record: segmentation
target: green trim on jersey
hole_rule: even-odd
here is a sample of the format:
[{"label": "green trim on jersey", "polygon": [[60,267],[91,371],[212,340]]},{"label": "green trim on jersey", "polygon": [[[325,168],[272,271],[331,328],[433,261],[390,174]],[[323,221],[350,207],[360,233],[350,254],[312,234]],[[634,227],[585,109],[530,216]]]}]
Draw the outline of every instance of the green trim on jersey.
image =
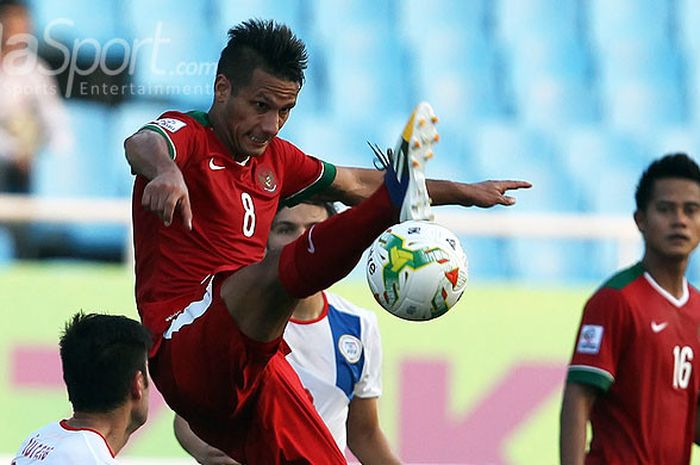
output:
[{"label": "green trim on jersey", "polygon": [[337,171],[336,167],[333,165],[322,160],[322,172],[319,178],[314,183],[285,199],[281,203],[283,206],[292,207],[310,198],[316,194],[322,191],[332,184],[335,179]]},{"label": "green trim on jersey", "polygon": [[604,392],[608,390],[613,383],[614,379],[611,374],[606,371],[593,367],[576,365],[571,367],[570,365],[567,376],[567,382],[587,385],[599,388]]},{"label": "green trim on jersey", "polygon": [[610,288],[618,290],[621,290],[643,274],[644,270],[641,261],[631,267],[619,272],[609,279],[603,286],[605,288]]},{"label": "green trim on jersey", "polygon": [[211,127],[211,124],[208,117],[208,113],[201,111],[194,110],[186,113],[186,115],[187,115],[194,119],[202,125],[202,126],[207,127]]},{"label": "green trim on jersey", "polygon": [[140,128],[143,129],[153,131],[159,134],[164,137],[167,143],[168,147],[168,151],[171,159],[175,160],[177,155],[176,148],[170,137],[167,134],[161,127],[156,124],[149,123]]}]

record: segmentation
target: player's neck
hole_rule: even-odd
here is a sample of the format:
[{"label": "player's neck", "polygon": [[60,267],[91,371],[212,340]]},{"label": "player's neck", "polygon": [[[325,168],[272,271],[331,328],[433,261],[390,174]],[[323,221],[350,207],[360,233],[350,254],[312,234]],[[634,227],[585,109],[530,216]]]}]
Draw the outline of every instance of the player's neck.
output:
[{"label": "player's neck", "polygon": [[129,423],[129,416],[122,408],[118,408],[108,413],[93,414],[93,413],[75,412],[73,416],[66,421],[70,427],[80,429],[88,429],[96,431],[104,437],[112,452],[117,455],[126,444],[131,433],[128,429]]},{"label": "player's neck", "polygon": [[310,321],[319,318],[323,312],[325,301],[321,292],[320,292],[304,299],[301,299],[295,308],[292,316],[295,320],[302,321]]},{"label": "player's neck", "polygon": [[672,260],[647,251],[642,261],[643,267],[653,278],[656,283],[672,295],[678,298],[682,297],[684,293],[684,277],[688,262],[688,258],[676,260]]},{"label": "player's neck", "polygon": [[209,121],[218,140],[227,150],[232,157],[237,161],[241,161],[247,158],[243,155],[236,154],[232,144],[225,130],[225,126],[221,112],[221,109],[214,105],[213,104],[207,114]]}]

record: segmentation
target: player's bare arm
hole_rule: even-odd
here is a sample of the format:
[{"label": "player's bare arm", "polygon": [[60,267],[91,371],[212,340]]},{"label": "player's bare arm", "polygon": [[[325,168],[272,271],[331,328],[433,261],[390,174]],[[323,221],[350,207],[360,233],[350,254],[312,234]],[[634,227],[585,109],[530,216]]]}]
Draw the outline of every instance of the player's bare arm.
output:
[{"label": "player's bare arm", "polygon": [[188,190],[181,172],[169,154],[167,144],[164,138],[153,131],[142,130],[126,139],[124,144],[126,157],[134,174],[140,175],[150,180],[144,190],[142,201],[143,206],[161,218],[167,227],[171,224],[175,210],[179,208],[184,224],[188,229],[192,229],[192,215]]},{"label": "player's bare arm", "polygon": [[[442,180],[427,180],[427,187],[434,205],[458,205],[466,207],[474,206],[484,208],[488,208],[498,205],[510,206],[516,204],[516,199],[507,192],[514,190],[530,188],[532,184],[526,181],[510,180],[490,180],[477,183],[465,183]],[[383,182],[383,173],[376,170],[359,168],[337,167],[337,175],[332,185],[322,195],[323,200],[341,201],[348,205],[354,205],[371,195]]]},{"label": "player's bare arm", "polygon": [[560,457],[561,465],[584,465],[587,434],[587,424],[590,417],[590,413],[598,392],[592,387],[575,383],[567,383],[564,390],[560,420]]},{"label": "player's bare arm", "polygon": [[363,465],[400,465],[401,461],[394,455],[380,426],[377,406],[378,398],[361,398],[356,396],[350,401],[347,422],[347,429],[348,447]]}]

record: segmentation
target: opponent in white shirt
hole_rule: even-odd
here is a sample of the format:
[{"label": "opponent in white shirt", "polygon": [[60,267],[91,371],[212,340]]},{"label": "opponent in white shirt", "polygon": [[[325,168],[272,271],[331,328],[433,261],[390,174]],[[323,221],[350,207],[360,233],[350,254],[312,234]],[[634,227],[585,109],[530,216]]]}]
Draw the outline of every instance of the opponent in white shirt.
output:
[{"label": "opponent in white shirt", "polygon": [[74,412],[72,418],[51,423],[30,434],[21,444],[11,465],[111,465],[118,464],[114,457],[124,446],[133,432],[146,422],[148,410],[148,384],[146,363],[151,341],[149,333],[140,323],[122,316],[77,313],[67,324],[60,342],[60,353],[69,397]]},{"label": "opponent in white shirt", "polygon": [[[325,292],[321,292],[298,302],[283,337],[292,350],[287,357],[312,397],[314,404],[342,451],[346,450],[346,445],[363,465],[395,465],[401,463],[391,450],[379,423],[377,404],[381,391],[381,343],[375,314],[356,306],[341,297]],[[325,220],[334,212],[331,204],[303,203],[291,208],[281,208],[273,221],[268,241],[268,249],[277,249],[294,240],[315,224]],[[175,432],[180,443],[199,463],[209,465],[226,465],[237,463],[221,452],[203,442],[193,434],[184,420],[175,416]]]}]

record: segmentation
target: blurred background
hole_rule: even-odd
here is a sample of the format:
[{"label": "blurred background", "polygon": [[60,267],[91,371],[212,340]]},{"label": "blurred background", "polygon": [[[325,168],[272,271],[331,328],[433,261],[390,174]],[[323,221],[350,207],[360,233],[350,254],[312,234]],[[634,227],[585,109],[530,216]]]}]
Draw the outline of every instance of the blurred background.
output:
[{"label": "blurred background", "polygon": [[[670,151],[698,155],[700,110],[700,3],[690,0],[94,0],[35,0],[27,2],[38,54],[52,78],[59,102],[37,126],[42,143],[33,148],[25,193],[8,188],[0,201],[0,312],[10,323],[0,330],[0,369],[6,369],[0,409],[14,413],[0,420],[0,454],[10,455],[27,432],[65,413],[65,395],[48,374],[57,361],[52,352],[61,322],[80,307],[135,314],[132,293],[129,204],[133,179],[123,156],[123,139],[166,110],[209,109],[217,60],[229,27],[251,17],[271,18],[289,25],[308,46],[311,61],[298,104],[281,135],[309,153],[339,165],[372,166],[367,140],[391,146],[416,102],[429,100],[440,118],[441,139],[429,176],[467,182],[510,178],[530,180],[535,188],[517,193],[518,206],[482,212],[440,208],[438,219],[459,234],[470,260],[472,284],[459,306],[439,321],[415,326],[380,313],[386,355],[382,418],[393,445],[408,463],[526,464],[555,462],[561,384],[584,300],[607,275],[639,258],[642,249],[632,220],[636,182],[648,162]],[[183,458],[163,412],[126,451],[126,460]],[[376,310],[359,271],[338,288],[358,302]],[[694,259],[688,272],[691,283],[700,280],[700,263]],[[25,375],[34,362],[49,381]],[[21,428],[8,420],[22,416]],[[52,99],[41,96],[37,107]]]}]

